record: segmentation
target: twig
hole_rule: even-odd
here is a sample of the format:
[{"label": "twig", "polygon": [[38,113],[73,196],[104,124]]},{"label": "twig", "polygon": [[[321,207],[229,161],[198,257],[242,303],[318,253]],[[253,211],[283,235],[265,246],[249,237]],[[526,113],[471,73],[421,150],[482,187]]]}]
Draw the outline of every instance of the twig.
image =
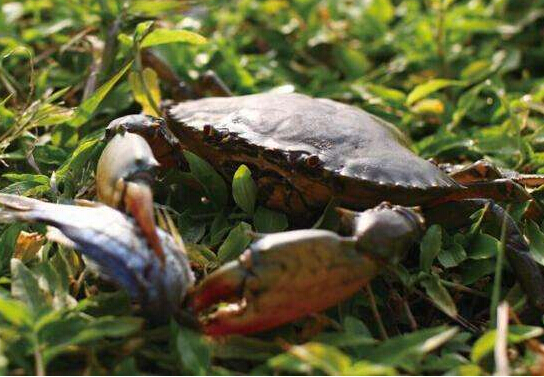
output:
[{"label": "twig", "polygon": [[417,322],[414,317],[412,312],[406,299],[403,298],[402,300],[404,309],[410,325],[410,327],[412,331],[416,331],[418,329],[418,325]]},{"label": "twig", "polygon": [[388,339],[388,336],[382,320],[376,304],[375,298],[371,287],[371,286],[370,282],[365,288],[369,298],[371,309],[372,311],[378,327],[382,340],[384,340]]},{"label": "twig", "polygon": [[505,376],[509,375],[509,364],[507,352],[507,337],[508,333],[509,311],[509,304],[504,300],[497,308],[497,333],[494,350],[496,369],[495,375]]},{"label": "twig", "polygon": [[37,376],[45,376],[45,367],[42,354],[41,354],[39,341],[37,335],[35,334],[33,339],[34,347],[35,372]]},{"label": "twig", "polygon": [[463,285],[445,280],[441,279],[440,280],[440,281],[444,286],[449,287],[455,290],[472,294],[479,297],[486,298],[488,298],[486,294],[482,292]]},{"label": "twig", "polygon": [[[490,319],[491,327],[496,327],[496,317],[498,305],[500,297],[502,280],[502,270],[504,262],[504,258],[506,243],[506,216],[502,222],[501,231],[501,241],[499,249],[497,255],[497,259],[495,269],[495,276],[491,300]],[[506,215],[508,215],[510,208],[510,204],[506,210]]]}]

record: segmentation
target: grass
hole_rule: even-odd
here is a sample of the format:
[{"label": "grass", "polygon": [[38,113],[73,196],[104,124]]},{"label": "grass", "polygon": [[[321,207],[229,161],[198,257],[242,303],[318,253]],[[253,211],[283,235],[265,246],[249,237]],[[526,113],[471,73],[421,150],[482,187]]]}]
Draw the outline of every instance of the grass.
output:
[{"label": "grass", "polygon": [[[142,111],[157,115],[160,101],[176,95],[178,79],[197,87],[198,77],[213,69],[235,94],[256,93],[278,87],[350,103],[390,121],[412,139],[415,153],[440,162],[467,163],[484,157],[499,166],[529,173],[544,173],[544,49],[542,42],[544,1],[482,0],[320,0],[156,1],[27,0],[0,3],[0,192],[21,194],[55,202],[95,198],[94,174],[106,123],[119,116]],[[76,252],[45,241],[42,225],[0,225],[0,374],[396,374],[494,374],[498,365],[514,374],[543,373],[541,337],[544,331],[540,315],[530,308],[502,254],[500,233],[487,225],[481,212],[473,215],[473,227],[451,231],[433,225],[404,263],[374,280],[371,287],[329,310],[265,334],[214,341],[178,324],[152,325],[139,315],[126,294],[93,275]],[[289,217],[258,205],[249,169],[238,169],[232,189],[196,156],[186,155],[191,170],[183,175],[170,172],[156,189],[166,218],[173,221],[187,245],[196,270],[208,271],[240,254],[249,242],[246,230],[277,231],[289,228]],[[533,258],[544,264],[544,235],[541,224],[521,219],[525,202],[509,208],[530,241]],[[510,309],[510,325],[495,330],[496,307],[506,300]],[[149,61],[158,56],[171,71],[165,71]],[[535,199],[542,199],[542,189],[533,191]],[[200,181],[202,191],[186,182]],[[501,350],[506,335],[509,352]]]}]

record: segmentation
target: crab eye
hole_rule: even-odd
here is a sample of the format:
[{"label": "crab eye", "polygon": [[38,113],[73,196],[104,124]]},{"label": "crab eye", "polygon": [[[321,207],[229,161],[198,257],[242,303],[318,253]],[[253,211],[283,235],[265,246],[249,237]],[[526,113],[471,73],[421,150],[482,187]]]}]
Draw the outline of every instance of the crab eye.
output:
[{"label": "crab eye", "polygon": [[319,157],[316,155],[311,155],[306,158],[306,163],[308,166],[313,168],[314,167],[318,166],[318,165],[320,161]]}]

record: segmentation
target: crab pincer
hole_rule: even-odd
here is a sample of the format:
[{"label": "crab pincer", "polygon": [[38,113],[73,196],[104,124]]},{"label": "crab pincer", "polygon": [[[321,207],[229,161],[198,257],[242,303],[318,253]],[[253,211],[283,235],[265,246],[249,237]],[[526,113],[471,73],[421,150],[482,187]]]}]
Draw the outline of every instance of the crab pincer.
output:
[{"label": "crab pincer", "polygon": [[124,210],[133,216],[142,233],[163,264],[165,260],[165,253],[160,242],[154,217],[153,196],[151,188],[154,178],[153,170],[159,166],[159,162],[155,158],[149,143],[139,134],[126,131],[135,127],[144,128],[149,132],[159,128],[160,119],[144,115],[132,115],[119,118],[110,123],[106,130],[106,137],[110,139],[103,152],[97,165],[96,182],[98,200],[112,207]]},{"label": "crab pincer", "polygon": [[126,289],[134,300],[139,302],[146,312],[162,315],[173,314],[179,316],[186,293],[194,285],[194,277],[182,245],[174,241],[173,237],[157,228],[157,235],[164,254],[167,268],[163,268],[163,264],[156,256],[145,239],[141,237],[138,226],[133,219],[118,211],[105,205],[99,204],[83,206],[56,204],[14,195],[0,194],[0,222],[22,221],[27,222],[40,222],[49,225],[47,236],[51,240],[78,250],[96,264],[101,275]]},{"label": "crab pincer", "polygon": [[378,274],[382,266],[390,261],[397,261],[422,234],[424,225],[422,217],[416,211],[403,207],[383,204],[375,208],[352,216],[354,236],[344,237],[328,230],[298,230],[267,235],[255,242],[236,260],[225,265],[205,278],[192,294],[189,305],[200,317],[204,332],[215,336],[235,333],[242,334],[263,331],[298,319],[308,314],[320,311],[332,306],[351,296]]}]

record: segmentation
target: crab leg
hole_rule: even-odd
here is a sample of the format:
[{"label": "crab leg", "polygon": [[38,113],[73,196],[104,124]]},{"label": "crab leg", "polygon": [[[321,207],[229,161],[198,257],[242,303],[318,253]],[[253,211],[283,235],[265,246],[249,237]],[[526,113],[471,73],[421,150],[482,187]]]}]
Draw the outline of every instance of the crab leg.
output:
[{"label": "crab leg", "polygon": [[456,202],[445,203],[425,210],[425,218],[429,224],[437,223],[449,228],[456,229],[470,224],[470,215],[486,206],[485,219],[491,223],[496,229],[500,229],[504,221],[506,227],[505,253],[517,279],[525,292],[530,303],[540,311],[544,313],[544,276],[541,268],[531,256],[529,247],[516,223],[504,209],[489,199],[466,199]]},{"label": "crab leg", "polygon": [[228,263],[207,277],[196,289],[190,301],[192,308],[201,315],[204,332],[214,336],[235,333],[251,333],[266,330],[328,308],[351,296],[378,274],[386,261],[398,259],[397,254],[403,254],[422,233],[423,222],[421,216],[409,209],[397,206],[382,205],[354,217],[355,237],[342,237],[327,230],[299,230],[268,235],[254,243],[238,260]]},{"label": "crab leg", "polygon": [[171,236],[158,228],[157,235],[165,254],[166,268],[164,268],[145,240],[139,236],[139,228],[131,218],[112,208],[99,204],[83,206],[54,204],[14,195],[0,194],[0,221],[5,222],[23,221],[28,222],[39,222],[54,226],[48,230],[48,238],[63,245],[77,249],[97,264],[102,275],[126,289],[134,300],[140,302],[145,310],[157,314],[179,313],[182,302],[188,290],[194,284],[194,278],[182,245],[177,244]]},{"label": "crab leg", "polygon": [[490,181],[498,179],[508,179],[521,185],[532,188],[538,187],[544,184],[544,175],[540,174],[522,174],[515,171],[500,169],[490,162],[485,160],[479,160],[467,166],[446,168],[446,172],[459,183],[466,185],[473,183],[485,181]]}]

